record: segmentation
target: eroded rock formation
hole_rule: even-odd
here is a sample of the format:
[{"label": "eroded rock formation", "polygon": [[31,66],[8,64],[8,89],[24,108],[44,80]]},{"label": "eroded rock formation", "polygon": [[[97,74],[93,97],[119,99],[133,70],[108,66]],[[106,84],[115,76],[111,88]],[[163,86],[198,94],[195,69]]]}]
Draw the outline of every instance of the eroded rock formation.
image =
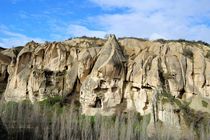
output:
[{"label": "eroded rock formation", "polygon": [[150,41],[132,38],[117,39],[113,34],[107,40],[92,38],[78,38],[65,41],[39,44],[32,41],[27,44],[20,50],[10,49],[6,50],[2,50],[0,54],[1,80],[9,79],[4,95],[5,101],[20,101],[28,99],[34,102],[40,101],[49,97],[58,96],[62,96],[64,100],[72,101],[77,99],[81,104],[83,113],[89,115],[101,114],[108,115],[115,114],[119,112],[136,111],[143,115],[153,113],[155,122],[156,120],[166,121],[168,116],[173,115],[174,119],[177,124],[181,122],[180,111],[189,109],[195,111],[201,111],[210,113],[210,98],[209,94],[210,90],[210,48],[206,44],[184,41]]}]

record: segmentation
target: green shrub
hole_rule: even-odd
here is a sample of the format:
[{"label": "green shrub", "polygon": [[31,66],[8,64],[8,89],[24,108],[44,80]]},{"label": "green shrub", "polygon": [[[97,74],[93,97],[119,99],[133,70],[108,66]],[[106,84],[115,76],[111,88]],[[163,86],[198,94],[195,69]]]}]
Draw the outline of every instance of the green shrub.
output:
[{"label": "green shrub", "polygon": [[155,40],[155,41],[163,44],[168,42],[168,40],[162,39],[159,39]]},{"label": "green shrub", "polygon": [[206,56],[205,57],[209,59],[210,59],[210,50],[208,50]]},{"label": "green shrub", "polygon": [[120,39],[118,40],[129,39],[134,39],[145,42],[145,41],[149,41],[148,40],[147,38],[143,38],[131,37],[122,37],[117,39]]},{"label": "green shrub", "polygon": [[56,104],[61,103],[61,102],[63,98],[62,96],[55,96],[51,97],[48,97],[48,98],[44,100],[39,102],[40,105],[52,106]]},{"label": "green shrub", "polygon": [[192,59],[194,54],[193,54],[192,50],[191,50],[187,48],[183,49],[183,55],[191,59]]},{"label": "green shrub", "polygon": [[208,103],[206,101],[202,100],[202,106],[206,108],[208,105]]},{"label": "green shrub", "polygon": [[198,41],[197,42],[197,43],[208,46],[210,46],[210,44],[209,44],[206,42],[200,40]]}]

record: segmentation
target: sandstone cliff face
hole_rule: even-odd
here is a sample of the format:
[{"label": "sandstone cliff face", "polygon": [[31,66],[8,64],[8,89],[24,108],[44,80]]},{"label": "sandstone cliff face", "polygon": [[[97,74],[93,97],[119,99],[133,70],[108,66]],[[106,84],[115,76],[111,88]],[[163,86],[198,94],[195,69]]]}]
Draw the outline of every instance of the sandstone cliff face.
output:
[{"label": "sandstone cliff face", "polygon": [[118,112],[136,111],[143,115],[153,113],[155,118],[154,121],[158,120],[165,121],[172,112],[176,124],[180,123],[180,116],[179,111],[187,102],[189,108],[195,111],[209,112],[210,88],[210,50],[209,46],[197,43],[169,41],[164,42],[158,41],[148,41],[132,38],[126,38],[117,40],[113,34],[107,40],[86,38],[79,38],[66,41],[40,44],[33,42],[28,42],[20,52],[12,50],[13,49],[1,51],[0,55],[1,79],[5,79],[9,74],[8,83],[4,95],[5,101],[21,101],[29,98],[33,102],[40,101],[49,97],[57,96],[61,96],[66,100],[78,100],[81,104],[83,113],[89,115],[101,114],[108,115],[114,114]]}]

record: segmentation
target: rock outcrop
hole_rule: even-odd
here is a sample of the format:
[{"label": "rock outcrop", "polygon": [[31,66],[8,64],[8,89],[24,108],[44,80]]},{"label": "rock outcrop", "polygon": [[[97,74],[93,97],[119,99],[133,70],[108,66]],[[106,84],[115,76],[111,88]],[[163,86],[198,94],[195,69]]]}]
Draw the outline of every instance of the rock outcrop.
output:
[{"label": "rock outcrop", "polygon": [[19,51],[13,49],[3,50],[0,54],[1,80],[8,77],[8,83],[4,95],[5,101],[20,101],[28,99],[32,102],[40,101],[49,97],[62,96],[64,100],[72,101],[77,99],[81,104],[83,113],[89,115],[101,114],[106,115],[115,114],[119,112],[136,111],[142,115],[153,114],[155,121],[166,121],[168,116],[173,115],[176,124],[179,124],[183,120],[179,113],[185,114],[185,110],[192,110],[196,115],[196,111],[201,111],[209,113],[210,105],[210,46],[198,42],[180,41],[164,41],[160,40],[154,41],[150,41],[132,38],[128,38],[116,39],[115,35],[112,35],[106,40],[94,38],[78,38],[65,41],[39,44],[32,41],[28,43]]},{"label": "rock outcrop", "polygon": [[98,57],[90,73],[82,84],[80,92],[80,101],[84,109],[85,110],[83,110],[85,114],[89,113],[93,113],[93,114],[101,112],[101,111],[105,113],[107,112],[114,113],[118,110],[117,106],[121,104],[123,98],[124,92],[124,84],[126,72],[125,69],[125,64],[126,60],[120,47],[115,37],[116,36],[110,36],[109,40],[107,41],[101,50],[98,55]]}]

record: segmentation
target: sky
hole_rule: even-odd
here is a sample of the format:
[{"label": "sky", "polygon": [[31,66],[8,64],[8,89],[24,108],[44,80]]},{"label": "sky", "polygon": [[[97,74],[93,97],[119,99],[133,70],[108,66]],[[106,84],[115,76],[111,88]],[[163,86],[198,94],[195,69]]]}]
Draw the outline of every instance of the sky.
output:
[{"label": "sky", "polygon": [[0,0],[0,46],[8,48],[23,45],[32,40],[39,42],[50,41],[62,41],[72,37],[88,36],[93,37],[99,37],[103,38],[106,34],[114,34],[118,37],[137,37],[150,39],[152,40],[161,38],[166,39],[176,39],[201,40],[210,43],[210,0]]}]

